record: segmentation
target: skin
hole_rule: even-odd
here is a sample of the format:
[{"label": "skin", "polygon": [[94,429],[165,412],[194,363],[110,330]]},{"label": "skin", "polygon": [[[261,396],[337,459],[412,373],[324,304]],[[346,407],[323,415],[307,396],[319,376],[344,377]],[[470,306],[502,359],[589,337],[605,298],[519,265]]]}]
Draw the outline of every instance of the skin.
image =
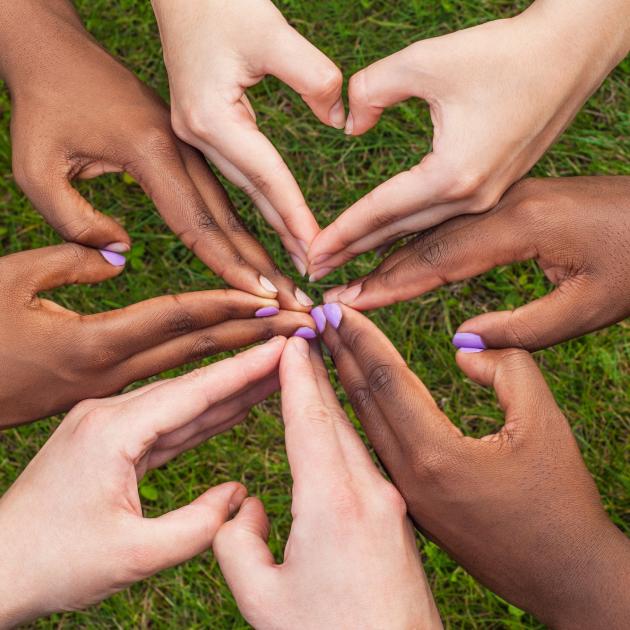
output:
[{"label": "skin", "polygon": [[460,214],[479,213],[495,206],[507,188],[523,176],[566,128],[586,100],[630,50],[630,4],[625,0],[537,0],[522,14],[511,19],[499,20],[439,37],[418,42],[361,70],[351,78],[348,89],[350,109],[346,131],[357,137],[375,125],[386,108],[409,98],[420,98],[428,103],[434,128],[432,149],[418,165],[389,179],[351,206],[315,238],[309,252],[309,274],[316,280],[361,253],[391,243],[408,234],[424,230]]},{"label": "skin", "polygon": [[173,380],[154,383],[116,398],[84,401],[73,409],[0,501],[0,558],[0,627],[13,627],[54,612],[83,609],[163,569],[185,561],[210,548],[214,534],[247,495],[243,485],[231,482],[212,488],[187,505],[156,518],[143,518],[137,486],[144,474],[245,418],[251,405],[263,399],[278,388],[277,367],[286,339],[277,338],[264,345]]},{"label": "skin", "polygon": [[267,75],[273,75],[299,93],[320,121],[335,128],[343,128],[345,121],[344,105],[341,99],[342,76],[335,64],[290,26],[270,0],[188,0],[184,3],[171,0],[151,0],[159,25],[170,84],[173,128],[180,138],[201,150],[221,171],[226,177],[250,196],[271,226],[276,230],[301,274],[306,272],[308,246],[320,230],[290,170],[271,142],[259,131],[254,111],[246,95],[246,90],[259,82]]},{"label": "skin", "polygon": [[323,332],[343,385],[368,436],[387,471],[405,499],[410,516],[418,528],[438,544],[477,579],[505,599],[537,616],[547,626],[564,629],[625,629],[630,613],[630,596],[626,587],[630,578],[630,542],[608,519],[593,481],[584,464],[570,429],[530,354],[521,350],[509,349],[457,354],[457,363],[474,382],[494,388],[506,422],[497,433],[477,439],[464,435],[440,410],[428,391],[387,339],[367,318],[343,305],[343,318],[337,330],[329,324]]},{"label": "skin", "polygon": [[[129,250],[130,237],[116,220],[97,211],[72,185],[72,180],[93,178],[105,173],[127,171],[141,185],[169,226],[198,257],[231,285],[261,297],[278,298],[285,308],[304,311],[309,309],[295,298],[295,285],[279,271],[260,244],[250,235],[236,215],[224,191],[198,152],[177,139],[170,126],[170,111],[163,101],[109,54],[87,33],[69,0],[0,0],[0,74],[10,89],[12,104],[11,135],[14,178],[33,204],[65,240],[121,252]],[[276,289],[261,285],[261,275],[271,280]]]},{"label": "skin", "polygon": [[250,624],[259,630],[342,628],[381,629],[430,629],[442,627],[420,560],[404,502],[396,489],[383,478],[337,400],[317,346],[295,338],[287,343],[280,365],[280,379],[287,454],[294,482],[292,497],[293,521],[282,564],[277,565],[266,543],[269,533],[269,522],[261,502],[255,498],[246,499],[234,519],[222,526],[214,540],[213,549],[243,615]]},{"label": "skin", "polygon": [[369,275],[327,294],[326,300],[344,302],[359,310],[374,308],[415,297],[445,284],[466,279],[501,265],[534,258],[556,289],[546,296],[514,310],[486,313],[473,318],[461,325],[458,331],[479,334],[489,347],[521,347],[534,351],[619,322],[630,315],[630,215],[630,177],[577,177],[571,178],[525,180],[513,186],[494,209],[482,215],[456,218],[415,238],[390,256]]},{"label": "skin", "polygon": [[204,291],[159,297],[121,309],[92,315],[81,315],[38,296],[39,292],[74,283],[95,283],[117,275],[124,269],[109,264],[98,251],[74,244],[63,245],[23,252],[0,258],[0,404],[2,408],[0,428],[19,424],[66,410],[84,398],[110,395],[132,382],[180,365],[227,350],[237,348],[277,335],[290,335],[303,326],[314,326],[308,314],[284,311],[273,317],[257,318],[253,315],[260,308],[279,305],[276,301],[262,298],[235,290]]}]

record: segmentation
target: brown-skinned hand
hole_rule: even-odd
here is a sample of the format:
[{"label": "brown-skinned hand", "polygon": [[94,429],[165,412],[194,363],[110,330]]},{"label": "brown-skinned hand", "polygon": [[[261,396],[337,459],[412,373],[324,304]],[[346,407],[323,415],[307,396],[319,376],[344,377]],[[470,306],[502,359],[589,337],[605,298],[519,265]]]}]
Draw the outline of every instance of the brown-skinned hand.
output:
[{"label": "brown-skinned hand", "polygon": [[624,629],[630,616],[630,541],[609,521],[569,426],[532,357],[526,351],[510,349],[457,354],[457,363],[474,382],[494,388],[505,415],[505,425],[495,434],[476,439],[464,435],[439,409],[433,398],[381,331],[365,317],[350,308],[333,304],[327,306],[329,318],[323,336],[335,362],[343,386],[375,450],[406,501],[409,513],[417,526],[482,583],[553,628]]},{"label": "brown-skinned hand", "polygon": [[11,130],[13,170],[16,181],[42,215],[65,240],[124,253],[129,248],[130,238],[119,222],[97,210],[72,186],[72,180],[93,178],[111,172],[128,172],[149,196],[170,228],[202,261],[234,287],[259,296],[278,299],[284,308],[306,311],[311,304],[279,270],[261,245],[249,234],[234,211],[223,188],[211,172],[201,154],[177,139],[171,128],[169,109],[159,96],[110,55],[85,30],[71,3],[66,0],[25,0],[18,2],[0,0],[0,75],[8,84],[12,102]]},{"label": "brown-skinned hand", "polygon": [[19,424],[66,410],[83,399],[107,396],[135,381],[192,361],[278,335],[290,336],[301,326],[313,326],[311,318],[305,313],[282,311],[271,317],[254,317],[260,308],[277,309],[278,302],[235,290],[202,291],[154,298],[122,309],[91,315],[80,315],[49,300],[38,297],[39,292],[74,283],[95,283],[115,276],[124,268],[109,263],[99,252],[73,243],[16,253],[0,259],[0,428]]},{"label": "brown-skinned hand", "polygon": [[513,310],[486,313],[470,319],[460,326],[457,332],[479,334],[488,347],[522,347],[531,351],[550,346],[618,322],[630,315],[630,196],[630,177],[601,177],[529,179],[513,186],[494,209],[482,215],[456,218],[420,235],[384,260],[372,273],[351,283],[345,291],[334,289],[327,293],[327,301],[339,300],[359,310],[371,309],[415,297],[445,284],[470,278],[500,265],[532,259],[536,261],[556,288],[546,296]]}]

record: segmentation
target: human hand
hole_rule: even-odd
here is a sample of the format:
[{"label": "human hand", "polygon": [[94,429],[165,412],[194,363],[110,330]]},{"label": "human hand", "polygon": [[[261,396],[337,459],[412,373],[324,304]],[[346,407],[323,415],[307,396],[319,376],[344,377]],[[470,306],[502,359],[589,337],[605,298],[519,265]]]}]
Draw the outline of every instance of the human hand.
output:
[{"label": "human hand", "polygon": [[167,224],[200,259],[233,286],[264,298],[278,298],[284,308],[306,311],[311,303],[279,270],[259,243],[251,236],[234,212],[225,192],[197,151],[179,141],[171,130],[169,109],[162,100],[98,45],[85,30],[68,0],[27,0],[17,3],[0,0],[0,73],[8,82],[12,99],[11,131],[14,175],[19,186],[46,219],[65,240],[121,253],[129,249],[129,236],[118,222],[98,211],[71,185],[71,180],[91,178],[110,172],[128,171],[151,198]]},{"label": "human hand", "polygon": [[419,236],[390,256],[369,275],[328,293],[327,300],[340,301],[360,310],[372,308],[415,297],[449,282],[463,280],[501,265],[534,258],[557,289],[548,295],[514,310],[488,313],[472,318],[460,326],[457,333],[472,333],[480,336],[488,347],[518,347],[537,350],[618,322],[630,315],[630,295],[626,288],[630,285],[630,177],[580,177],[551,179],[531,179],[515,184],[493,210],[480,216],[459,217]]},{"label": "human hand", "polygon": [[[182,364],[277,335],[290,335],[303,325],[313,329],[312,319],[306,314],[286,311],[278,313],[278,302],[234,290],[205,291],[159,297],[118,310],[91,315],[80,315],[38,296],[39,292],[74,283],[94,283],[110,278],[121,272],[124,257],[106,252],[106,258],[97,251],[74,244],[63,245],[23,252],[0,258],[0,405],[2,409],[0,428],[25,422],[66,410],[80,400],[112,394],[128,384]],[[275,313],[273,317],[259,317]]]},{"label": "human hand", "polygon": [[18,625],[53,612],[81,609],[163,569],[182,562],[210,548],[214,534],[247,495],[244,486],[231,482],[209,489],[190,504],[156,518],[143,518],[137,485],[144,474],[242,420],[251,406],[278,389],[277,366],[286,340],[278,337],[266,344],[170,381],[161,381],[112,399],[83,401],[70,412],[38,454],[0,500],[0,627]]},{"label": "human hand", "polygon": [[373,447],[406,501],[412,520],[470,573],[502,597],[537,616],[544,623],[555,628],[624,628],[630,615],[630,598],[626,586],[630,577],[630,542],[609,520],[568,425],[531,356],[522,350],[481,351],[472,349],[457,352],[457,362],[464,372],[480,385],[493,386],[505,415],[505,424],[497,433],[476,439],[464,435],[441,411],[421,381],[414,375],[388,340],[369,320],[346,306],[326,305],[328,320],[323,336],[335,362],[342,383]]},{"label": "human hand", "polygon": [[256,498],[246,499],[234,519],[221,527],[214,540],[213,549],[243,615],[256,629],[331,628],[439,628],[441,624],[419,557],[403,500],[394,487],[379,473],[354,428],[341,408],[332,388],[318,348],[293,338],[287,344],[280,364],[280,378],[287,453],[294,481],[292,509],[293,521],[282,565],[276,565],[266,543],[270,527],[262,503]]},{"label": "human hand", "polygon": [[630,46],[630,4],[625,0],[606,0],[596,3],[586,0],[538,0],[524,13],[512,19],[494,21],[437,38],[420,41],[356,73],[349,82],[350,111],[346,131],[358,136],[376,124],[385,108],[415,96],[428,102],[434,127],[432,150],[418,165],[390,179],[356,202],[315,238],[309,252],[309,272],[315,280],[359,254],[466,213],[479,213],[495,206],[506,189],[529,170],[566,127],[609,72],[627,53]]},{"label": "human hand", "polygon": [[320,121],[337,128],[344,128],[345,112],[341,97],[342,77],[338,68],[322,53],[290,26],[270,0],[187,0],[186,4],[165,0],[152,0],[159,26],[170,83],[173,127],[180,138],[201,150],[227,178],[249,195],[272,227],[277,231],[300,273],[305,274],[308,246],[320,230],[291,172],[273,145],[258,128],[254,111],[246,95],[246,90],[259,82],[268,74],[276,77],[298,92]]}]

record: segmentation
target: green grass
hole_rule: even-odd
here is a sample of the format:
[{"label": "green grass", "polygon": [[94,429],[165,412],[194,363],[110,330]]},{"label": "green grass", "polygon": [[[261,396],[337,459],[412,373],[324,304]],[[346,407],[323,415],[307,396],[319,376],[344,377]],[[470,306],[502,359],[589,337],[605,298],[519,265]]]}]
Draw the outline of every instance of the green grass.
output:
[{"label": "green grass", "polygon": [[[431,130],[426,108],[413,101],[388,111],[376,128],[357,141],[317,123],[300,99],[272,78],[252,91],[261,125],[290,164],[321,224],[326,224],[370,188],[397,171],[413,165],[428,147]],[[447,412],[466,431],[476,436],[501,422],[493,395],[463,379],[455,364],[449,337],[461,321],[483,310],[515,306],[549,290],[547,281],[533,264],[524,264],[494,271],[470,282],[460,283],[372,314]],[[537,355],[558,401],[570,419],[589,468],[597,482],[611,518],[626,532],[630,532],[630,468],[628,460],[630,365],[628,322]],[[363,66],[416,40],[515,13],[529,2],[500,0],[409,0],[405,2],[330,0],[323,2],[285,0],[279,3],[289,20],[343,68],[346,77]],[[158,514],[187,502],[213,484],[234,478],[244,481],[251,492],[262,497],[272,520],[271,545],[279,558],[290,526],[290,482],[276,397],[255,409],[246,423],[149,474],[143,483],[151,486],[145,505],[148,515]],[[221,286],[219,282],[175,240],[140,190],[114,175],[79,186],[96,206],[121,218],[134,239],[133,262],[121,277],[94,287],[73,287],[55,292],[55,300],[86,313],[118,307],[163,293]],[[83,613],[61,615],[36,623],[36,627],[246,628],[212,556],[208,554],[144,582]],[[630,174],[628,147],[630,99],[628,59],[581,111],[576,121],[534,169],[536,175]],[[165,97],[168,92],[158,36],[149,3],[132,0],[81,0],[78,7],[94,35]],[[420,540],[431,586],[448,628],[538,628],[537,621],[510,607],[480,585],[436,547]],[[0,93],[0,240],[3,254],[59,242],[14,184],[10,172],[9,101],[6,92]],[[56,418],[0,434],[0,492],[10,485],[60,420]],[[236,206],[267,248],[288,271],[291,267],[277,239],[242,194],[230,188]],[[321,290],[368,270],[376,260],[368,254],[311,291]]]}]

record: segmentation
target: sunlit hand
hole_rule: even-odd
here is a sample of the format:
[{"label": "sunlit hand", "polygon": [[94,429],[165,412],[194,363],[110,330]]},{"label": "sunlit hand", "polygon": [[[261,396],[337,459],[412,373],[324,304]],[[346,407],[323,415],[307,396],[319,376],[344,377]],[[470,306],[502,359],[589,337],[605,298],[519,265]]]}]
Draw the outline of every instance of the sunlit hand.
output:
[{"label": "sunlit hand", "polygon": [[219,526],[236,510],[247,493],[243,486],[231,482],[209,489],[190,504],[156,518],[143,518],[137,485],[147,470],[155,468],[245,418],[250,406],[267,397],[278,387],[277,366],[286,340],[277,337],[269,343],[171,381],[160,381],[116,398],[84,401],[71,411],[39,453],[0,500],[0,627],[18,625],[52,612],[81,609],[163,569],[182,562],[208,549]]},{"label": "sunlit hand", "polygon": [[550,627],[572,629],[624,629],[630,616],[630,541],[610,522],[569,427],[532,357],[521,349],[482,351],[473,347],[458,351],[457,362],[466,374],[481,385],[493,387],[505,416],[505,424],[497,432],[477,439],[465,435],[443,414],[431,396],[384,335],[366,318],[346,306],[327,305],[328,322],[323,333],[343,385],[382,463],[407,502],[408,510],[416,525],[473,575],[505,599],[530,612]]},{"label": "sunlit hand", "polygon": [[254,498],[246,499],[236,517],[220,529],[214,541],[214,551],[244,617],[258,630],[342,628],[373,629],[433,629],[441,625],[420,561],[403,500],[394,487],[382,477],[336,398],[318,349],[302,340],[292,339],[287,344],[281,363],[282,408],[287,452],[294,482],[292,508],[293,521],[282,565],[276,565],[266,542],[269,524],[261,502]]},{"label": "sunlit hand", "polygon": [[95,283],[117,275],[123,270],[124,257],[108,252],[103,253],[74,244],[65,244],[10,255],[0,259],[0,428],[29,421],[69,409],[74,404],[86,398],[110,395],[132,382],[188,362],[247,345],[279,334],[289,336],[301,327],[315,327],[307,314],[278,310],[278,302],[235,290],[203,291],[159,297],[117,310],[89,315],[79,315],[37,294],[71,283]]},{"label": "sunlit hand", "polygon": [[478,334],[487,347],[519,347],[536,350],[612,324],[630,316],[630,203],[630,177],[578,177],[551,179],[528,179],[513,186],[494,210],[479,216],[458,217],[420,235],[390,256],[369,275],[327,293],[327,300],[340,301],[360,310],[374,308],[415,297],[446,283],[465,279],[502,265],[534,258],[556,288],[549,295],[514,310],[488,313],[473,318],[461,325],[457,332]]},{"label": "sunlit hand", "polygon": [[428,102],[434,127],[432,150],[417,166],[390,179],[359,200],[316,237],[309,252],[309,272],[315,280],[359,254],[440,223],[456,215],[482,212],[496,205],[504,191],[531,168],[574,117],[580,107],[630,49],[630,4],[625,0],[539,0],[517,18],[499,20],[437,38],[420,41],[356,73],[349,83],[350,112],[346,131],[360,136],[376,124],[385,108],[415,96]]},{"label": "sunlit hand", "polygon": [[270,0],[188,0],[184,3],[171,0],[152,0],[162,39],[171,92],[173,127],[180,138],[204,152],[229,180],[245,190],[280,236],[300,272],[305,273],[307,248],[320,230],[291,172],[272,144],[258,129],[254,113],[245,91],[268,75],[273,75],[297,91],[321,122],[342,129],[346,119],[341,97],[342,77],[337,67],[322,53],[291,27]]}]

